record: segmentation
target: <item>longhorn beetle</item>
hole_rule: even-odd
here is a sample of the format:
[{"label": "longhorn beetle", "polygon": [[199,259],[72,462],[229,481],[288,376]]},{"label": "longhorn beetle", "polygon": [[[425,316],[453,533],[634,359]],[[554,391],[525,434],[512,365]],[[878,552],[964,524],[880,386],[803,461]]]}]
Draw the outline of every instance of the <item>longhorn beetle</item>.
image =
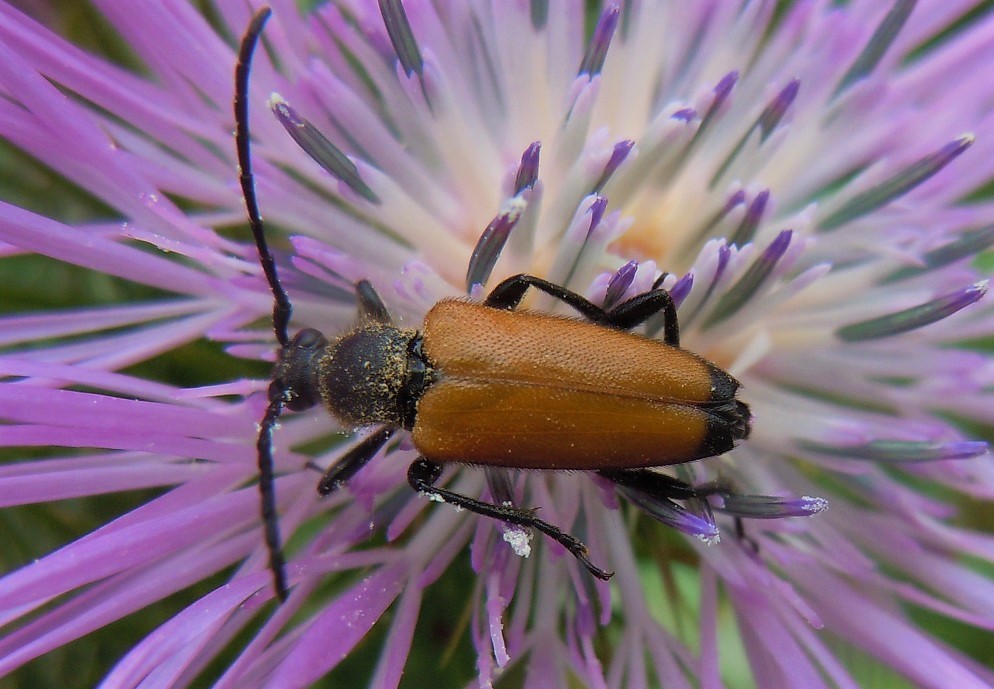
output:
[{"label": "longhorn beetle", "polygon": [[[264,233],[252,172],[248,120],[248,81],[252,55],[270,11],[266,7],[255,16],[242,40],[236,69],[235,120],[240,182],[261,264],[274,297],[273,327],[280,347],[257,442],[261,504],[270,564],[278,597],[287,599],[288,586],[275,506],[272,447],[273,430],[283,410],[302,411],[322,403],[331,415],[352,428],[374,426],[374,430],[330,467],[317,486],[322,496],[337,490],[369,462],[399,429],[409,432],[419,455],[407,471],[411,488],[425,495],[491,518],[540,531],[562,545],[596,577],[606,580],[613,575],[592,564],[582,541],[537,517],[534,510],[489,503],[435,486],[446,464],[594,472],[646,501],[702,497],[710,492],[649,469],[719,455],[750,434],[749,406],[735,398],[740,384],[716,365],[680,347],[676,308],[668,292],[658,287],[605,310],[566,288],[531,275],[515,275],[499,283],[481,303],[445,298],[428,311],[420,331],[394,325],[382,300],[366,279],[355,284],[359,316],[357,326],[332,340],[310,327],[288,337],[291,303],[281,284]],[[530,287],[571,306],[584,320],[517,309]],[[628,332],[659,313],[663,320],[663,342]]]}]

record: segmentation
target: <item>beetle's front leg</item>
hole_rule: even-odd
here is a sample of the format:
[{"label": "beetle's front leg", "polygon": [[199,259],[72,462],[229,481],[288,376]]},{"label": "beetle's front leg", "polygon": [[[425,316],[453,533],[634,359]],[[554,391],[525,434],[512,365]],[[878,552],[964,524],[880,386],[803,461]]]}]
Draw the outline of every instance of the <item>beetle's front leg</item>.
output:
[{"label": "beetle's front leg", "polygon": [[327,470],[318,485],[319,495],[326,496],[333,492],[349,480],[373,458],[398,429],[390,426],[381,426],[349,450]]},{"label": "beetle's front leg", "polygon": [[371,283],[367,280],[360,280],[355,285],[356,296],[360,318],[372,322],[387,324],[391,322],[390,314],[387,308]]}]

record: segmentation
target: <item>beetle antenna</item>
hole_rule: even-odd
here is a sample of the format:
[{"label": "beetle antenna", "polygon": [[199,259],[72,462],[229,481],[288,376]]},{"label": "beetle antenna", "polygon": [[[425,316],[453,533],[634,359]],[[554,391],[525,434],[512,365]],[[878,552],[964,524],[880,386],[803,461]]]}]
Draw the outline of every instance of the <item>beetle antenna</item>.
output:
[{"label": "beetle antenna", "polygon": [[[248,106],[249,74],[253,55],[264,27],[271,14],[271,8],[265,7],[254,15],[241,41],[235,72],[234,112],[236,124],[236,144],[240,183],[250,224],[262,267],[274,297],[273,326],[277,340],[282,348],[289,344],[288,325],[292,310],[291,302],[279,279],[273,257],[265,238],[264,227],[258,205],[251,159]],[[257,443],[260,499],[265,541],[269,555],[269,568],[273,575],[275,590],[280,600],[285,601],[288,596],[286,568],[277,516],[272,445],[273,430],[285,407],[288,390],[274,383],[269,389],[269,404],[260,425]]]},{"label": "beetle antenna", "polygon": [[286,571],[286,565],[277,515],[274,476],[274,465],[272,455],[272,436],[276,423],[284,408],[285,402],[283,394],[275,398],[271,395],[270,403],[260,426],[260,430],[257,442],[260,498],[265,541],[269,555],[269,568],[273,576],[274,587],[280,600],[285,602],[289,596]]},{"label": "beetle antenna", "polygon": [[279,344],[284,347],[289,341],[288,326],[292,310],[291,302],[278,277],[274,259],[265,238],[263,221],[259,210],[251,161],[248,107],[249,74],[254,51],[265,25],[272,13],[270,7],[263,7],[253,18],[241,42],[235,73],[236,90],[234,100],[234,110],[236,125],[236,145],[239,170],[239,177],[251,228],[263,270],[274,297],[273,326]]}]

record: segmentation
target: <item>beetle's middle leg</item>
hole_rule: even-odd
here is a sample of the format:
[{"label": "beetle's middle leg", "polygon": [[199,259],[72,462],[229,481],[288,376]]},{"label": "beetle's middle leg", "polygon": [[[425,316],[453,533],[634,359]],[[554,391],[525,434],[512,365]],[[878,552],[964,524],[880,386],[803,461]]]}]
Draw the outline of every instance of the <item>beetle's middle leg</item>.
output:
[{"label": "beetle's middle leg", "polygon": [[534,528],[558,542],[587,568],[589,572],[599,579],[608,580],[614,575],[597,567],[588,559],[588,548],[580,540],[551,524],[538,519],[535,515],[535,510],[517,508],[509,505],[495,505],[434,486],[441,474],[444,467],[420,456],[408,469],[408,481],[413,489],[431,498],[457,506],[480,515],[521,526]]}]

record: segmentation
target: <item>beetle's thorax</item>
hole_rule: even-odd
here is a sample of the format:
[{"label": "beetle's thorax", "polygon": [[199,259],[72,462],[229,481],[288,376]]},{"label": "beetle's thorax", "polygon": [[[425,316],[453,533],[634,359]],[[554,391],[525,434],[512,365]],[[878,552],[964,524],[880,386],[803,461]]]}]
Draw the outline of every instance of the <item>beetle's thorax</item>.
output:
[{"label": "beetle's thorax", "polygon": [[330,413],[346,424],[353,426],[376,424],[388,424],[409,428],[413,426],[416,404],[424,388],[432,378],[431,368],[420,354],[421,335],[414,329],[402,329],[391,325],[376,324],[362,326],[347,333],[327,345],[317,363],[318,383],[321,397]]}]

